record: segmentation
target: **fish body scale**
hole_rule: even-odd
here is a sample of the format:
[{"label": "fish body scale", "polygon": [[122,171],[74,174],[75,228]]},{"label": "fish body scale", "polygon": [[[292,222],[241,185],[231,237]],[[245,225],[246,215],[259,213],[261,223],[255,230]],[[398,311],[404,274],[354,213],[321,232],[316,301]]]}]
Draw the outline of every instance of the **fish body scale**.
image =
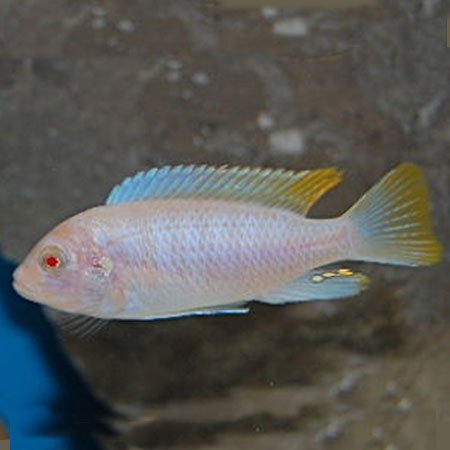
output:
[{"label": "fish body scale", "polygon": [[111,289],[122,288],[126,297],[124,316],[132,318],[149,312],[163,314],[198,307],[212,306],[234,301],[254,299],[304,272],[333,258],[344,250],[337,245],[335,236],[342,227],[334,221],[316,221],[306,219],[292,212],[234,202],[191,200],[160,200],[108,206],[95,209],[101,220],[101,235],[114,262],[116,276]]}]

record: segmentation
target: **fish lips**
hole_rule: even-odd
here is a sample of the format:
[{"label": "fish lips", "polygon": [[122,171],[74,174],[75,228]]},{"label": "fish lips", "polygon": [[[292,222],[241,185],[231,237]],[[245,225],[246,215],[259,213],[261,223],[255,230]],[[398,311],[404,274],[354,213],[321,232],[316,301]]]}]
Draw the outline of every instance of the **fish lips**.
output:
[{"label": "fish lips", "polygon": [[21,281],[20,282],[19,272],[20,268],[19,268],[14,271],[13,276],[13,287],[18,294],[23,297],[27,299],[27,300],[38,301],[35,291],[26,285]]}]

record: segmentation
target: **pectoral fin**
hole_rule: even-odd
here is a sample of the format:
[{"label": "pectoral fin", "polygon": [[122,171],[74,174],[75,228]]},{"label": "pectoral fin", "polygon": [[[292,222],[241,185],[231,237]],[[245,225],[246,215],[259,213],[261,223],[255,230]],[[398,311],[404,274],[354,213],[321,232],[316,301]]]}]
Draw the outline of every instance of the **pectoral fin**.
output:
[{"label": "pectoral fin", "polygon": [[47,307],[44,310],[49,319],[58,326],[70,334],[82,337],[90,336],[96,333],[106,326],[109,322],[109,320],[78,314],[71,313],[57,310]]},{"label": "pectoral fin", "polygon": [[368,288],[369,278],[365,275],[360,273],[356,273],[348,269],[342,268],[335,270],[316,269],[290,282],[281,288],[258,300],[265,303],[279,304],[311,300],[327,300],[347,297],[355,295]]}]

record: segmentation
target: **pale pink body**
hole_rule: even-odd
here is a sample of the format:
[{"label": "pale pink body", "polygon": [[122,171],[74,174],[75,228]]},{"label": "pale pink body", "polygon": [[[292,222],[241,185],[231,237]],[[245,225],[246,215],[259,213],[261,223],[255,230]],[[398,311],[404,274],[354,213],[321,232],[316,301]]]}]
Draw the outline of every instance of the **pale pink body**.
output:
[{"label": "pale pink body", "polygon": [[367,287],[367,276],[344,269],[335,272],[317,268],[336,261],[350,259],[415,266],[433,264],[441,259],[442,249],[431,229],[427,192],[421,171],[416,165],[405,163],[390,172],[339,218],[320,220],[306,219],[304,215],[320,196],[340,180],[340,172],[332,168],[298,173],[246,168],[213,168],[206,166],[182,166],[153,169],[126,179],[112,190],[105,205],[93,208],[70,218],[54,228],[37,243],[14,273],[14,288],[24,297],[67,312],[108,319],[151,319],[196,314],[247,312],[245,301],[256,300],[277,304],[297,301],[342,298],[357,294]]},{"label": "pale pink body", "polygon": [[92,231],[94,240],[112,260],[112,270],[106,295],[96,316],[103,317],[141,319],[218,305],[230,304],[240,300],[260,299],[272,291],[313,268],[348,257],[354,240],[354,227],[348,219],[313,220],[285,210],[235,202],[200,200],[154,200],[96,207],[69,219]]}]

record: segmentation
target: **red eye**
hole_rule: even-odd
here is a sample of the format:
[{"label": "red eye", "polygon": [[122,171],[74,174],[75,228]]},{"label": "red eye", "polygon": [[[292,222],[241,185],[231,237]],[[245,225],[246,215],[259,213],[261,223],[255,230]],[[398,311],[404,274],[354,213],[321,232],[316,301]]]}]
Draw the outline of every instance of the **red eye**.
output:
[{"label": "red eye", "polygon": [[59,269],[64,267],[66,265],[67,259],[64,252],[60,248],[56,246],[52,246],[50,247],[46,247],[40,255],[40,263],[43,268],[47,270]]},{"label": "red eye", "polygon": [[48,256],[45,258],[45,262],[48,267],[59,267],[61,262],[60,259],[54,256]]}]

